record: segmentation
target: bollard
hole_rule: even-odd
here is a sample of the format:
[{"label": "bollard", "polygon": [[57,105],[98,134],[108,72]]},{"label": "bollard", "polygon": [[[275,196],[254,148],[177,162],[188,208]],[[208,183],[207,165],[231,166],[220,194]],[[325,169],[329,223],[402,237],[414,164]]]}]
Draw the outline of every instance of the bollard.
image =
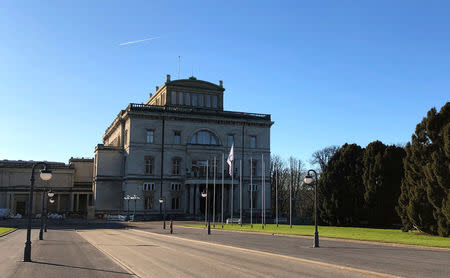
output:
[{"label": "bollard", "polygon": [[171,218],[170,223],[170,234],[173,234],[173,221]]}]

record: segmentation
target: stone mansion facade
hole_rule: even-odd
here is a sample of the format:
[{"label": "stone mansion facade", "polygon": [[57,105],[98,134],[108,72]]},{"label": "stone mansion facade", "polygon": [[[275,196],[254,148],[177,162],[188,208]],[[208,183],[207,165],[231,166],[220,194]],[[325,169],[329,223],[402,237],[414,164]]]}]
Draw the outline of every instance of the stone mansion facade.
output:
[{"label": "stone mansion facade", "polygon": [[[221,211],[221,198],[224,193],[224,216],[229,217],[232,198],[234,211],[238,216],[240,206],[239,167],[242,160],[242,201],[244,214],[248,214],[250,210],[250,170],[253,178],[253,204],[256,214],[261,212],[262,197],[261,192],[262,177],[265,176],[265,208],[270,212],[270,182],[269,178],[270,160],[270,130],[272,123],[270,115],[227,111],[223,109],[224,88],[221,80],[218,85],[192,78],[171,81],[167,74],[167,81],[153,93],[145,104],[130,104],[118,114],[103,136],[103,143],[96,146],[94,156],[93,189],[96,212],[134,211],[134,200],[129,203],[123,198],[128,195],[137,195],[136,210],[138,215],[155,216],[160,215],[162,207],[159,203],[160,198],[165,199],[167,213],[173,216],[194,217],[204,215],[205,209],[205,202],[201,195],[208,177],[208,196],[213,197],[215,175],[216,201],[216,217]],[[233,143],[235,163],[233,193],[231,189],[232,178],[228,173],[227,157]],[[262,158],[265,165],[265,175],[261,169]],[[224,182],[224,192],[222,192],[222,175]],[[210,199],[209,208],[215,203]],[[249,165],[252,158],[253,165]]]}]

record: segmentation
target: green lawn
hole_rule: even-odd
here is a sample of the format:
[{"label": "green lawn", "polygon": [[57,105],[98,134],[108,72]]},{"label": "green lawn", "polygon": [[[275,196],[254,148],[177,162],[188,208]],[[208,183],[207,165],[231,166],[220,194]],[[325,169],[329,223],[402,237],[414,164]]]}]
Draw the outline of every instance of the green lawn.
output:
[{"label": "green lawn", "polygon": [[11,231],[15,229],[13,228],[8,228],[0,227],[0,235],[2,235]]},{"label": "green lawn", "polygon": [[[323,237],[372,241],[394,243],[399,243],[424,246],[439,247],[450,248],[450,238],[426,235],[415,231],[403,232],[399,229],[378,229],[366,228],[344,227],[339,227],[323,226],[319,228],[319,236]],[[261,228],[261,224],[254,224],[252,229],[248,223],[242,226],[236,224],[232,225],[224,225],[224,229],[229,230],[246,231],[272,233],[283,234],[314,236],[314,225],[294,225],[291,230],[288,225],[280,225],[277,228],[275,224],[267,224],[264,229]],[[204,225],[198,224],[188,224],[182,226],[195,227],[205,227]],[[221,229],[221,224],[216,224],[216,229]]]}]

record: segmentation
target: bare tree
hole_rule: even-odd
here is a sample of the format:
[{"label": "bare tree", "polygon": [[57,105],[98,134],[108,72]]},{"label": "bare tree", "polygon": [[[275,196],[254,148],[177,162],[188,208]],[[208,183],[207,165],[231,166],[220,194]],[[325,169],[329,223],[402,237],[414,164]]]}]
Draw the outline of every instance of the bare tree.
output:
[{"label": "bare tree", "polygon": [[320,168],[320,172],[324,172],[324,171],[328,164],[329,159],[332,157],[339,148],[339,146],[338,146],[332,145],[334,146],[329,146],[317,151],[313,153],[312,158],[310,162],[313,165],[318,165]]}]

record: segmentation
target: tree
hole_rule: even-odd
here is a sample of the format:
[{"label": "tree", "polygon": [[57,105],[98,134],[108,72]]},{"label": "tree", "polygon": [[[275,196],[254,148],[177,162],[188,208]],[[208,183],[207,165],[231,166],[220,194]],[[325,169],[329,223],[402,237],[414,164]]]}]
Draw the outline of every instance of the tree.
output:
[{"label": "tree", "polygon": [[449,236],[450,218],[450,102],[447,102],[441,109],[439,114],[434,107],[428,112],[426,117],[416,126],[415,132],[412,136],[411,142],[406,145],[406,156],[404,162],[404,168],[405,174],[402,184],[397,210],[403,222],[404,230],[410,229],[413,227],[423,232],[445,236]]},{"label": "tree", "polygon": [[364,218],[365,213],[364,208],[364,188],[362,180],[363,164],[362,162],[364,150],[359,146],[355,144],[344,144],[330,159],[327,166],[319,179],[319,185],[318,189],[319,197],[318,207],[320,211],[320,216],[321,220],[330,225],[341,225],[345,226],[352,225],[359,225]]},{"label": "tree", "polygon": [[388,226],[399,220],[395,208],[400,192],[401,181],[403,176],[403,167],[404,149],[393,145],[388,147],[379,141],[374,141],[368,145],[365,149],[363,161],[363,182],[365,189],[364,197],[368,215],[368,221],[371,226]]},{"label": "tree", "polygon": [[310,162],[313,165],[318,165],[320,168],[320,172],[324,171],[327,165],[329,160],[336,152],[339,148],[339,146],[330,146],[317,151],[313,153],[312,158]]}]

